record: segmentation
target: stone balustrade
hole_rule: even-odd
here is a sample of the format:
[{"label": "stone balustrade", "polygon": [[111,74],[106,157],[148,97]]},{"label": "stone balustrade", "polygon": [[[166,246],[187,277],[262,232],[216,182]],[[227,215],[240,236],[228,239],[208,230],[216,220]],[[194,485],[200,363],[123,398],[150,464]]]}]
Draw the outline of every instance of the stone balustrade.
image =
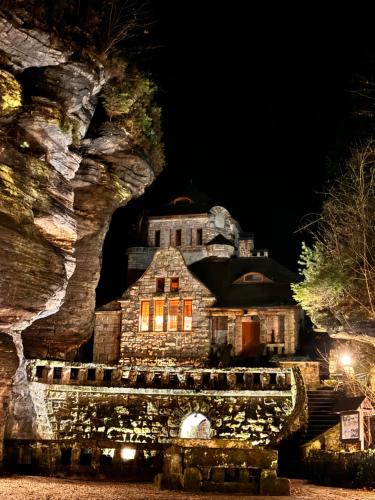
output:
[{"label": "stone balustrade", "polygon": [[273,354],[277,355],[281,355],[285,353],[285,343],[268,343],[266,346],[266,351],[267,355],[273,355]]},{"label": "stone balustrade", "polygon": [[240,368],[214,369],[176,368],[122,367],[89,363],[70,363],[62,361],[34,360],[28,360],[28,381],[50,384],[77,385],[110,386],[146,389],[177,389],[198,391],[203,390],[261,390],[283,391],[290,390],[292,381],[292,368]]}]

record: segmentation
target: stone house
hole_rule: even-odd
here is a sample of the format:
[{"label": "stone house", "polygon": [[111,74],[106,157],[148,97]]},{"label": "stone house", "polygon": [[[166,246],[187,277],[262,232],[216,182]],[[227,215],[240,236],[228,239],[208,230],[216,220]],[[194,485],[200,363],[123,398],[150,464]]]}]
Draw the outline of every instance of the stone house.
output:
[{"label": "stone house", "polygon": [[207,208],[187,197],[181,197],[172,201],[170,205],[147,219],[144,234],[145,245],[128,249],[128,279],[130,286],[119,300],[106,305],[97,311],[94,341],[94,362],[119,363],[125,367],[137,365],[180,366],[202,367],[218,363],[222,366],[230,361],[228,355],[239,362],[274,354],[293,355],[297,349],[300,318],[300,311],[291,296],[290,282],[296,280],[296,276],[269,256],[267,251],[254,251],[254,239],[252,233],[242,233],[239,225],[222,206]]}]

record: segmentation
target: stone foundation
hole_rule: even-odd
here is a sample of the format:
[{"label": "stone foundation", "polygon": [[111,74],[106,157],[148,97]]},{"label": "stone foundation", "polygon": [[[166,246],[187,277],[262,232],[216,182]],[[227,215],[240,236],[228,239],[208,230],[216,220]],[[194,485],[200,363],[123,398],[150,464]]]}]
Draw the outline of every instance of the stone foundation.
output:
[{"label": "stone foundation", "polygon": [[277,450],[266,450],[261,448],[253,449],[248,443],[216,439],[211,441],[203,440],[178,439],[173,441],[173,446],[167,449],[164,456],[163,473],[156,476],[155,481],[159,489],[181,489],[187,491],[216,491],[228,493],[234,492],[267,495],[290,495],[290,483],[288,479],[278,478],[276,473],[277,465]]}]

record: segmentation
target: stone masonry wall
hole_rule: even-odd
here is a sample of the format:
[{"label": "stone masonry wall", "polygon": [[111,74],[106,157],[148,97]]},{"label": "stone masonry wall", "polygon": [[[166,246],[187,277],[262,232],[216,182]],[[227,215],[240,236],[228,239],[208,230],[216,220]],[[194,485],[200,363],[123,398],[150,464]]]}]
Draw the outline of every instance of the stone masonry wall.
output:
[{"label": "stone masonry wall", "polygon": [[[35,406],[39,408],[38,412],[40,439],[76,442],[99,441],[109,448],[111,442],[154,444],[169,443],[172,438],[179,437],[182,420],[188,415],[195,412],[202,413],[210,420],[212,438],[233,439],[250,441],[254,446],[265,446],[281,431],[291,413],[293,404],[290,391],[264,391],[261,395],[255,396],[249,391],[214,391],[203,391],[197,394],[192,391],[165,390],[129,389],[114,387],[95,387],[52,385],[30,382],[30,389]],[[40,408],[44,401],[44,409]]]},{"label": "stone masonry wall", "polygon": [[97,311],[95,317],[95,331],[94,340],[93,359],[94,363],[117,363],[119,359],[121,326],[121,311]]},{"label": "stone masonry wall", "polygon": [[[156,365],[160,366],[175,365],[188,365],[201,366],[208,357],[210,348],[210,334],[208,313],[206,309],[214,302],[214,297],[204,285],[191,275],[179,250],[171,248],[157,250],[151,264],[140,280],[127,290],[120,301],[123,311],[121,342],[121,364],[126,366],[133,365]],[[178,331],[167,332],[168,299],[179,299],[179,310]],[[164,332],[153,332],[153,307],[155,299],[164,300]],[[149,300],[151,308],[150,331],[144,332],[139,331],[140,304],[142,300]],[[182,331],[182,313],[183,299],[192,299],[193,316],[192,325],[192,331]],[[179,292],[170,292],[170,278],[179,277]],[[165,279],[165,292],[156,292],[156,281],[158,277]]]}]

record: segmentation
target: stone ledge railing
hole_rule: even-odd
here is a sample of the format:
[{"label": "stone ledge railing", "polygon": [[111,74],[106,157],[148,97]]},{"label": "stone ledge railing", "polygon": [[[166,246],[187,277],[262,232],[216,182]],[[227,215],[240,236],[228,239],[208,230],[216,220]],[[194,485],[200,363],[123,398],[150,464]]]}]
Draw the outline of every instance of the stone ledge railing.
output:
[{"label": "stone ledge railing", "polygon": [[62,361],[36,360],[29,360],[27,366],[28,380],[32,382],[39,382],[47,384],[111,386],[135,388],[205,390],[267,390],[286,391],[291,389],[292,381],[292,368],[236,368],[218,369],[174,368],[124,367],[86,363],[70,363]]}]

